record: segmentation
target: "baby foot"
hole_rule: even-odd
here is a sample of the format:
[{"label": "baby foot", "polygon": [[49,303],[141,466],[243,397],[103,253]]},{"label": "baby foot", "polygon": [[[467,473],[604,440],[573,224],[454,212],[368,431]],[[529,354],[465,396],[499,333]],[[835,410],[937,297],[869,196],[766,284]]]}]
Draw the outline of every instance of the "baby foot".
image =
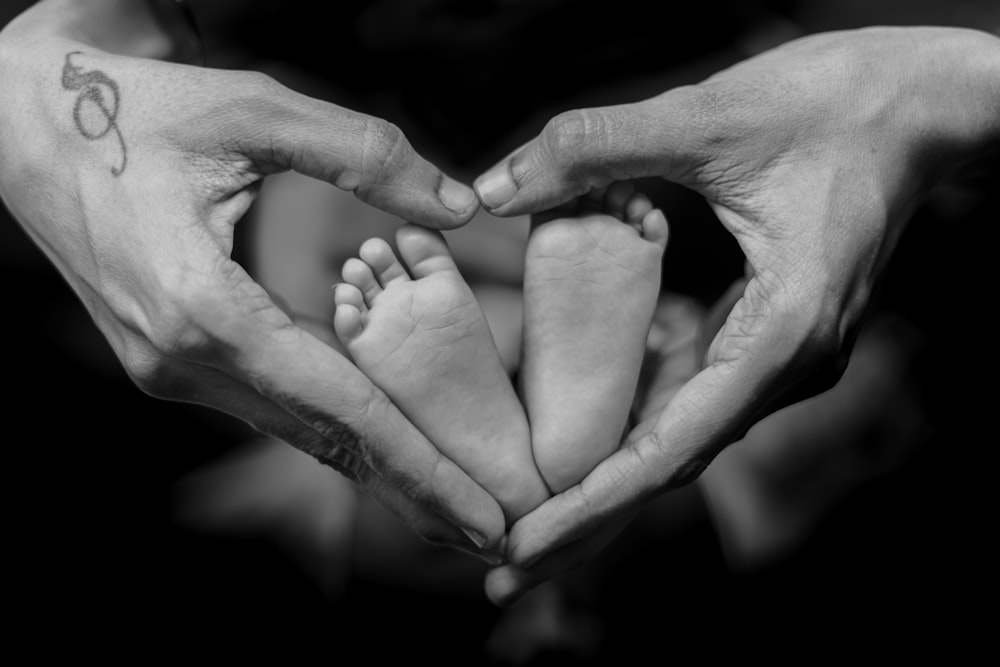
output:
[{"label": "baby foot", "polygon": [[644,195],[635,194],[630,183],[619,183],[586,197],[554,215],[533,219],[527,248],[524,283],[524,324],[520,387],[531,426],[533,452],[538,468],[552,492],[558,493],[575,484],[618,447],[626,429],[648,334],[659,293],[662,260],[668,233],[666,218]]},{"label": "baby foot", "polygon": [[398,261],[389,244],[381,238],[370,239],[361,246],[358,258],[348,259],[342,270],[343,283],[336,287],[334,325],[336,333],[358,367],[378,386],[430,441],[496,498],[511,523],[543,501],[549,494],[533,460],[526,416],[503,365],[479,303],[458,270],[441,233],[408,224],[397,231],[397,247],[410,272]]}]

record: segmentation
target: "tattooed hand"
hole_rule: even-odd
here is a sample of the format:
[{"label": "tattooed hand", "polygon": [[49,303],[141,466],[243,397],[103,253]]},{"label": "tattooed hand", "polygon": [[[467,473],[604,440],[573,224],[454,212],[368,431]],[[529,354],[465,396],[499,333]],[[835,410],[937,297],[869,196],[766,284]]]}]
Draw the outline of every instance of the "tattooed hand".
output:
[{"label": "tattooed hand", "polygon": [[494,500],[453,463],[441,455],[345,357],[295,325],[232,257],[234,226],[253,201],[265,176],[291,169],[348,190],[367,203],[426,226],[451,229],[468,221],[477,210],[475,194],[417,155],[399,129],[385,121],[298,94],[261,74],[196,67],[107,50],[115,41],[101,33],[111,11],[119,23],[147,10],[130,0],[79,3],[74,0],[42,0],[14,20],[0,34],[0,76],[6,91],[0,110],[0,195],[15,217],[73,287],[136,385],[156,398],[198,403],[226,412],[309,453],[347,475],[429,540],[475,549],[495,546],[504,530],[502,513]]},{"label": "tattooed hand", "polygon": [[[80,91],[73,109],[73,117],[77,128],[81,135],[92,140],[102,139],[113,130],[121,148],[121,162],[116,166],[111,167],[111,174],[118,176],[124,171],[127,161],[127,152],[123,136],[117,124],[117,117],[120,104],[120,93],[116,82],[101,71],[83,72],[82,68],[73,65],[71,61],[72,56],[80,55],[80,51],[67,54],[63,69],[62,84],[65,89],[73,91]],[[85,120],[88,110],[88,102],[100,115],[92,129],[92,123]],[[111,95],[110,104],[102,90],[107,90]]]}]

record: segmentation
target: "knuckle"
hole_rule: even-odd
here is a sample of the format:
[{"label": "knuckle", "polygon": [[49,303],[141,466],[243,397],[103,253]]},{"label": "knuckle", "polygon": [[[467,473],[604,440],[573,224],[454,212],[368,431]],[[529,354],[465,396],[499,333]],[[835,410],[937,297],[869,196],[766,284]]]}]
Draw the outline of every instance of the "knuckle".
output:
[{"label": "knuckle", "polygon": [[239,81],[240,89],[250,92],[257,95],[263,99],[270,99],[273,94],[279,89],[284,89],[284,86],[276,79],[270,75],[263,72],[251,70],[240,70],[238,71],[233,71],[232,75]]},{"label": "knuckle", "polygon": [[183,272],[176,272],[173,278],[168,278],[163,286],[160,301],[149,317],[144,332],[150,344],[160,357],[185,361],[199,362],[214,361],[218,352],[225,348],[225,337],[223,333],[229,320],[227,304],[220,298],[216,289],[207,281]]},{"label": "knuckle", "polygon": [[369,117],[365,121],[362,133],[362,163],[365,171],[375,182],[379,182],[391,175],[405,168],[412,154],[408,141],[400,128],[394,124],[379,118]]},{"label": "knuckle", "polygon": [[126,344],[121,355],[121,362],[126,374],[135,386],[148,395],[162,399],[176,399],[183,394],[187,381],[175,362],[160,353],[147,343],[131,342]]},{"label": "knuckle", "polygon": [[667,487],[668,490],[676,489],[690,485],[703,475],[709,464],[711,462],[704,457],[697,456],[688,459],[680,463],[677,467]]},{"label": "knuckle", "polygon": [[546,148],[558,163],[571,167],[575,165],[577,156],[587,147],[591,136],[599,135],[600,128],[593,127],[599,123],[596,116],[583,110],[576,109],[561,113],[550,120],[543,134],[546,139]]}]

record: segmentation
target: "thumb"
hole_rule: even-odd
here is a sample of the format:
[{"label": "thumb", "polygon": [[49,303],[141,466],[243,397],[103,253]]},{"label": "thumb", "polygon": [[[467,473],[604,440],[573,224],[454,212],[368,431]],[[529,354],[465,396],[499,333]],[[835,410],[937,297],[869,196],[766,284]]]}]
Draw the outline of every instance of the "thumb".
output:
[{"label": "thumb", "polygon": [[690,143],[682,123],[686,94],[684,89],[679,88],[655,98],[631,104],[580,109],[563,112],[549,120],[540,134],[520,147],[480,176],[473,185],[483,206],[495,215],[512,216],[548,210],[582,195],[594,188],[603,187],[614,181],[653,176],[670,177],[672,173],[680,173],[686,163],[686,143]]}]

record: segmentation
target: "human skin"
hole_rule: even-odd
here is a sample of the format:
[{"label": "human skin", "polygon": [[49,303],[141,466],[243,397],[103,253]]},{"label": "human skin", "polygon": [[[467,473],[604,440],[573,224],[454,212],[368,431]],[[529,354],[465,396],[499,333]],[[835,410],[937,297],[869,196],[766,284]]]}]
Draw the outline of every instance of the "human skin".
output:
[{"label": "human skin", "polygon": [[442,234],[414,225],[406,225],[396,232],[397,257],[387,240],[373,237],[360,246],[358,257],[347,260],[342,271],[343,283],[336,285],[335,331],[354,361],[394,402],[413,423],[499,501],[509,525],[545,500],[550,494],[535,463],[527,416],[504,366],[480,303],[457,267]]},{"label": "human skin", "polygon": [[349,477],[426,539],[476,551],[495,546],[505,530],[501,509],[492,497],[434,447],[348,359],[294,323],[232,257],[234,229],[268,175],[291,170],[351,192],[366,203],[428,227],[446,229],[464,225],[479,208],[473,192],[422,158],[392,123],[301,95],[258,73],[216,69],[179,62],[178,49],[184,36],[167,29],[158,12],[177,10],[173,2],[41,0],[0,31],[0,78],[5,84],[5,101],[0,112],[0,195],[10,211],[75,291],[135,385],[156,398],[201,404],[229,414],[312,455]]},{"label": "human skin", "polygon": [[635,193],[631,183],[620,183],[561,210],[534,217],[526,249],[523,288],[523,342],[518,376],[522,398],[531,426],[532,449],[538,468],[550,489],[556,494],[576,484],[596,465],[616,449],[626,428],[660,287],[660,269],[668,235],[667,221],[642,193]]},{"label": "human skin", "polygon": [[873,289],[915,209],[936,183],[1000,143],[1000,38],[980,30],[944,27],[875,27],[811,35],[789,42],[719,72],[698,84],[676,88],[639,103],[570,111],[553,118],[539,135],[482,175],[474,184],[485,207],[494,215],[507,216],[542,211],[614,181],[657,175],[700,193],[741,247],[747,259],[747,281],[705,356],[703,369],[680,387],[663,409],[628,434],[623,445],[579,484],[554,497],[512,527],[507,544],[510,564],[489,572],[486,594],[497,604],[509,604],[534,585],[578,565],[598,551],[618,527],[650,499],[695,480],[716,455],[767,414],[832,386],[842,373]]}]

